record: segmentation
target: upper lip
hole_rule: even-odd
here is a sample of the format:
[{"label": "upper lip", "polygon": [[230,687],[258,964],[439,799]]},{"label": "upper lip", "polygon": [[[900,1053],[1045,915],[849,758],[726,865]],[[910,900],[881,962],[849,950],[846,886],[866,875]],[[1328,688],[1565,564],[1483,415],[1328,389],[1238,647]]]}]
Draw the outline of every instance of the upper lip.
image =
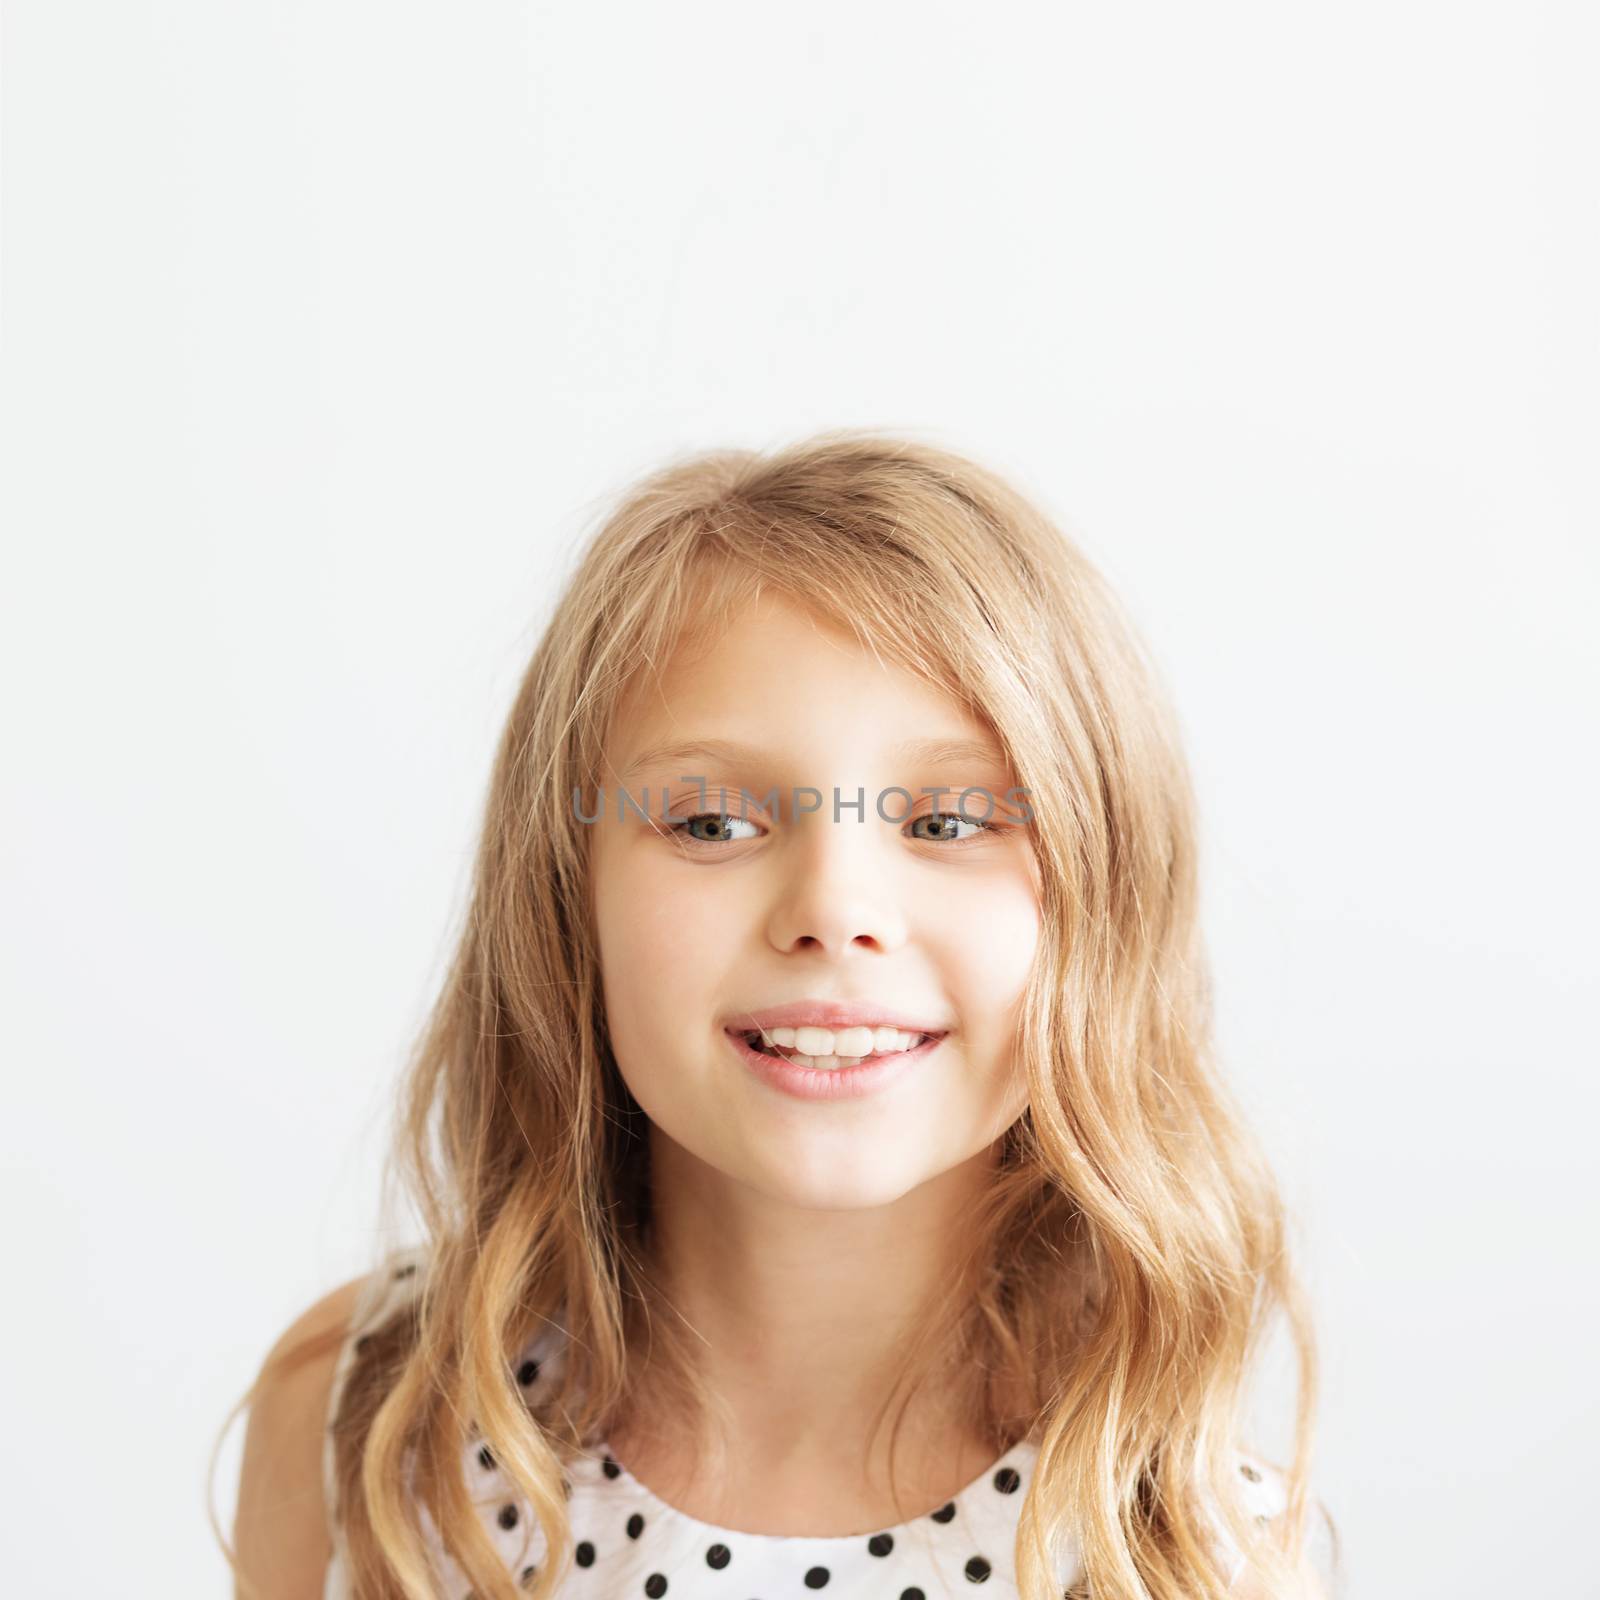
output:
[{"label": "upper lip", "polygon": [[773,1028],[811,1026],[835,1031],[858,1026],[887,1026],[914,1033],[941,1034],[947,1029],[907,1009],[874,1001],[843,1001],[801,1000],[730,1015],[724,1022],[730,1031],[754,1031]]}]

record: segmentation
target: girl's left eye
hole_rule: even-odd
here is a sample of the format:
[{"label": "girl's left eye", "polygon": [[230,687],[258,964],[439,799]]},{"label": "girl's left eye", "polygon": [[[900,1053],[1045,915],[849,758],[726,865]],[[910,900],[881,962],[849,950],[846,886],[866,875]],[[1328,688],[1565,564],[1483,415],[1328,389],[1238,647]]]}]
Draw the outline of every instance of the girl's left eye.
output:
[{"label": "girl's left eye", "polygon": [[[730,827],[756,828],[748,818],[729,813],[707,812],[694,814],[674,823],[662,825],[662,831],[689,844],[711,847],[726,843],[743,842],[729,834]],[[947,832],[938,837],[912,834],[921,842],[950,844],[958,847],[978,841],[986,836],[1004,833],[1010,825],[987,819],[968,817],[954,811],[932,811],[907,819],[906,826],[913,829],[921,822],[937,823],[943,830],[964,825],[974,831],[963,837],[957,837]],[[703,837],[691,831],[701,822],[715,825],[716,833],[714,837]]]},{"label": "girl's left eye", "polygon": [[968,817],[959,812],[931,811],[907,820],[907,826],[912,827],[921,822],[937,822],[943,827],[962,825],[972,828],[974,832],[964,837],[955,837],[948,835],[939,838],[927,839],[924,835],[926,842],[964,844],[982,838],[985,833],[998,834],[1007,826],[988,819]]}]

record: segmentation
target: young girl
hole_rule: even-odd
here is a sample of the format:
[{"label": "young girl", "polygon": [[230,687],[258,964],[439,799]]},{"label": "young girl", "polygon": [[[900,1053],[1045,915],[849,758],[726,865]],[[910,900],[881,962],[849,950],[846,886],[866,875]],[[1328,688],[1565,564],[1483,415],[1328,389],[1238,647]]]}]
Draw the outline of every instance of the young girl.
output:
[{"label": "young girl", "polygon": [[[565,1600],[777,1600],[809,1591],[913,1600],[981,1585],[992,1595],[1172,1600],[1323,1593],[1307,1550],[1315,1350],[1274,1181],[1215,1071],[1197,904],[1194,804],[1173,718],[1151,665],[1098,573],[1041,513],[984,468],[922,444],[844,430],[766,456],[730,450],[676,463],[640,484],[588,545],[533,656],[499,746],[460,949],[411,1069],[397,1154],[426,1222],[426,1246],[397,1253],[305,1314],[279,1341],[253,1388],[235,1532],[239,1594],[274,1600],[558,1596]],[[1277,1316],[1286,1318],[1300,1373],[1293,1461],[1275,1468],[1241,1439],[1250,1369]]]}]

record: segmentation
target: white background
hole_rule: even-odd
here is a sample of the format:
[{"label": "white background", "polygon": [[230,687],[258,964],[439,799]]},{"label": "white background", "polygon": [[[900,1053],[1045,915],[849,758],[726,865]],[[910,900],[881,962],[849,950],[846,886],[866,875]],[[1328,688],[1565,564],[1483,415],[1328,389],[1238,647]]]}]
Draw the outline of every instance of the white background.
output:
[{"label": "white background", "polygon": [[[1231,1068],[1285,1178],[1321,1319],[1327,1366],[1318,1472],[1360,1600],[1600,1594],[1592,1548],[1595,1072],[1597,379],[1596,25],[1578,4],[676,6],[12,0],[4,29],[4,463],[3,1164],[9,1310],[0,1365],[7,1587],[13,1593],[227,1594],[227,1571],[203,1517],[203,1470],[215,1430],[290,1317],[369,1260],[390,1088],[438,978],[461,899],[493,741],[570,549],[615,492],[672,451],[727,443],[770,446],[837,423],[900,429],[972,453],[1039,498],[1119,585],[1173,679],[1203,797],[1210,926]],[[240,1426],[218,1470],[218,1511],[231,1526]]]}]

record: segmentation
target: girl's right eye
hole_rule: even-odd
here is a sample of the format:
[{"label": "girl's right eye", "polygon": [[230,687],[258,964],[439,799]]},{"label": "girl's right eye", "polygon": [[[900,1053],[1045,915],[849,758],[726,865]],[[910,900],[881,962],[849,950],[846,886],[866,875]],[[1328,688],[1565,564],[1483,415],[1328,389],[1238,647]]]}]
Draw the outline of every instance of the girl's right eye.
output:
[{"label": "girl's right eye", "polygon": [[[729,842],[743,842],[729,832],[730,827],[756,828],[747,818],[728,813],[709,812],[694,814],[674,823],[662,823],[661,831],[688,844],[714,846]],[[719,825],[713,837],[703,837],[690,831],[701,822]]]}]

